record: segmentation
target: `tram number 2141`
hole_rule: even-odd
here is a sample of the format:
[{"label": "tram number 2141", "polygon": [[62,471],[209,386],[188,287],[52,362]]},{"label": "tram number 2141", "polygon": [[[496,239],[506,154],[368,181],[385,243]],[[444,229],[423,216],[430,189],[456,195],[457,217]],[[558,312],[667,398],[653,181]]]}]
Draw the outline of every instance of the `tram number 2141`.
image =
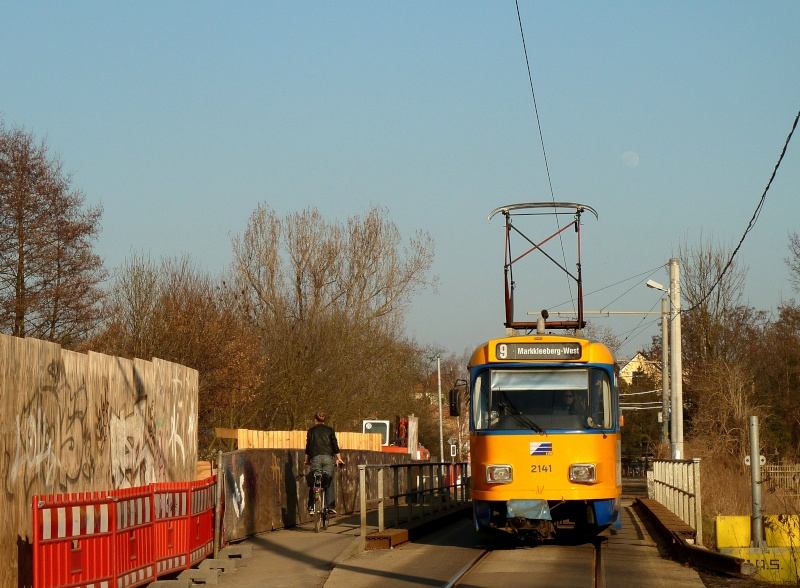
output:
[{"label": "tram number 2141", "polygon": [[531,473],[548,473],[552,472],[552,465],[533,464],[531,467]]}]

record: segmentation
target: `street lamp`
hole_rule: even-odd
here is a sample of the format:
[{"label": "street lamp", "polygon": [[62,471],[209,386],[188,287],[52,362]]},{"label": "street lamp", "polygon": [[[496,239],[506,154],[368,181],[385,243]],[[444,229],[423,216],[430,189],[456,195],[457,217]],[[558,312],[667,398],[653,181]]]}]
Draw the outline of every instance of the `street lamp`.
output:
[{"label": "street lamp", "polygon": [[[444,462],[443,435],[442,397],[441,382],[441,358],[437,355],[436,357],[437,367],[438,397],[438,404],[439,434],[440,456],[440,462]],[[429,358],[428,364],[432,363],[433,358]]]},{"label": "street lamp", "polygon": [[[680,288],[679,259],[673,258],[669,260],[670,282],[670,288],[667,289],[662,285],[652,280],[645,282],[648,287],[668,293],[670,300],[669,340],[669,380],[672,389],[671,398],[671,413],[670,426],[672,459],[683,459],[683,423],[681,337],[681,311]],[[662,314],[665,310],[665,302],[662,302]],[[667,384],[661,376],[665,389]]]}]

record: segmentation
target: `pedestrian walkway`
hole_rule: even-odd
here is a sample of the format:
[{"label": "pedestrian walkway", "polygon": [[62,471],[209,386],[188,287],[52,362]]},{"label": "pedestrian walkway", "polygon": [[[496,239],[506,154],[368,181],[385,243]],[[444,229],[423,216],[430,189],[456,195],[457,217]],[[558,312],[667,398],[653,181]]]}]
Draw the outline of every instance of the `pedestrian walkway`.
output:
[{"label": "pedestrian walkway", "polygon": [[[218,576],[217,585],[224,588],[229,587],[251,588],[267,586],[274,587],[322,587],[334,567],[362,550],[361,525],[360,514],[335,517],[327,530],[315,533],[312,521],[287,529],[282,529],[257,535],[236,545],[252,550],[252,557],[237,559],[235,570],[228,570]],[[454,516],[466,517],[471,511],[471,506],[438,513],[434,516],[408,525],[412,538],[416,531],[423,532],[425,525],[438,521],[440,525],[448,524],[441,517]],[[369,511],[367,519],[367,535],[378,535],[378,515],[376,511]],[[393,527],[392,509],[387,509],[385,527]]]},{"label": "pedestrian walkway", "polygon": [[315,533],[312,522],[255,536],[240,544],[252,547],[252,557],[237,560],[236,570],[219,575],[218,586],[223,587],[251,588],[268,586],[273,587],[322,587],[338,558],[342,560],[359,550],[360,540],[359,516],[338,519],[325,531]]}]

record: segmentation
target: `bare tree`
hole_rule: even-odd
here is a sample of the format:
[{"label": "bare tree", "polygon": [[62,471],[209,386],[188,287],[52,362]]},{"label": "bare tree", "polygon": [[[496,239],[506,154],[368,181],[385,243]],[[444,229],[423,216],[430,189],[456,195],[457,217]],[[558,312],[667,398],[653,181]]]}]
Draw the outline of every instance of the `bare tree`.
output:
[{"label": "bare tree", "polygon": [[684,386],[690,436],[703,439],[702,445],[719,456],[737,459],[747,448],[748,415],[769,414],[772,397],[767,390],[759,389],[756,382],[758,355],[764,345],[753,345],[754,341],[763,341],[767,314],[740,303],[747,270],[738,267],[735,258],[723,277],[722,271],[730,258],[730,250],[702,242],[698,247],[681,246],[681,292],[688,304],[688,309],[682,317]]},{"label": "bare tree", "polygon": [[785,259],[789,270],[789,279],[795,292],[800,292],[800,234],[794,232],[789,235],[789,242],[790,256]]},{"label": "bare tree", "polygon": [[213,427],[240,428],[255,428],[253,408],[261,382],[263,359],[257,336],[234,310],[237,304],[229,291],[195,266],[189,257],[167,258],[157,264],[144,256],[134,254],[115,273],[106,302],[106,322],[103,329],[92,342],[92,348],[110,354],[124,357],[159,358],[195,368],[199,373],[199,449],[206,455],[213,446]]},{"label": "bare tree", "polygon": [[374,327],[380,324],[391,327],[401,324],[411,298],[418,290],[436,284],[436,279],[429,280],[427,276],[433,261],[433,240],[426,232],[418,232],[405,249],[401,249],[402,241],[397,227],[386,218],[386,212],[380,208],[372,208],[365,217],[352,216],[345,226],[335,222],[326,222],[317,210],[312,208],[280,219],[271,209],[262,205],[254,211],[244,235],[233,239],[234,257],[234,273],[243,294],[247,295],[251,310],[267,318],[283,317],[303,322],[336,312]]},{"label": "bare tree", "polygon": [[103,352],[129,357],[148,358],[153,356],[153,336],[156,307],[159,301],[159,268],[152,260],[136,253],[133,254],[119,267],[114,270],[111,284],[106,298],[104,315],[108,317],[102,333],[93,344],[97,347],[98,341],[103,341]]},{"label": "bare tree", "polygon": [[618,358],[619,351],[623,343],[618,336],[614,334],[613,330],[606,325],[598,324],[589,320],[584,328],[584,336],[589,339],[601,342],[609,349],[614,357]]},{"label": "bare tree", "polygon": [[757,394],[754,384],[754,375],[746,364],[719,359],[709,363],[703,372],[697,375],[693,388],[695,392],[693,402],[697,405],[692,413],[692,423],[694,431],[706,439],[706,446],[719,457],[724,454],[737,459],[746,452],[749,442],[748,418],[752,415],[765,416],[767,408],[764,404],[764,397]]},{"label": "bare tree", "polygon": [[731,249],[700,241],[700,245],[692,246],[685,242],[678,248],[681,261],[681,293],[691,310],[683,315],[684,346],[683,350],[688,362],[694,361],[699,362],[724,356],[735,347],[737,340],[726,337],[726,327],[737,326],[733,321],[742,320],[740,309],[743,290],[747,272],[746,268],[741,268],[734,259],[724,277],[722,271],[730,257]]},{"label": "bare tree", "polygon": [[771,411],[762,437],[772,449],[786,459],[800,457],[800,399],[797,392],[800,387],[800,306],[793,300],[778,307],[778,316],[771,322],[766,324],[757,345],[753,345],[753,358],[750,369],[756,382],[756,393],[761,401],[768,404]]},{"label": "bare tree", "polygon": [[230,287],[237,297],[237,310],[259,334],[265,363],[264,385],[256,410],[265,428],[302,428],[307,425],[310,412],[320,407],[330,414],[333,421],[354,428],[364,418],[390,418],[414,409],[418,347],[402,336],[403,321],[409,302],[418,290],[436,282],[427,278],[433,259],[433,242],[426,233],[418,232],[404,248],[397,227],[387,219],[384,209],[372,208],[365,217],[353,216],[344,224],[326,221],[314,208],[280,218],[267,206],[259,206],[253,213],[243,235],[233,238],[234,259]]},{"label": "bare tree", "polygon": [[107,277],[101,259],[91,250],[100,230],[101,207],[84,207],[85,197],[82,192],[71,189],[71,176],[65,173],[58,158],[50,157],[44,141],[37,143],[33,135],[20,128],[7,129],[0,124],[0,323],[5,331],[19,337],[31,336],[57,342],[68,347],[78,345],[98,322],[102,291],[99,284]]}]

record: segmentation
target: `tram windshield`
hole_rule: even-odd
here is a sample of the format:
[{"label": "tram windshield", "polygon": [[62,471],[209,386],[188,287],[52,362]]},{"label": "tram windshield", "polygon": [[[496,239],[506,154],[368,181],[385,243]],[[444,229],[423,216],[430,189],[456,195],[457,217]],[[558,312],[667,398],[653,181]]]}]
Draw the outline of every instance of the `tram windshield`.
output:
[{"label": "tram windshield", "polygon": [[478,374],[473,388],[472,407],[473,426],[477,430],[533,430],[539,432],[551,430],[607,429],[613,427],[613,412],[610,381],[607,372],[596,368],[571,368],[567,369],[488,369]]}]

